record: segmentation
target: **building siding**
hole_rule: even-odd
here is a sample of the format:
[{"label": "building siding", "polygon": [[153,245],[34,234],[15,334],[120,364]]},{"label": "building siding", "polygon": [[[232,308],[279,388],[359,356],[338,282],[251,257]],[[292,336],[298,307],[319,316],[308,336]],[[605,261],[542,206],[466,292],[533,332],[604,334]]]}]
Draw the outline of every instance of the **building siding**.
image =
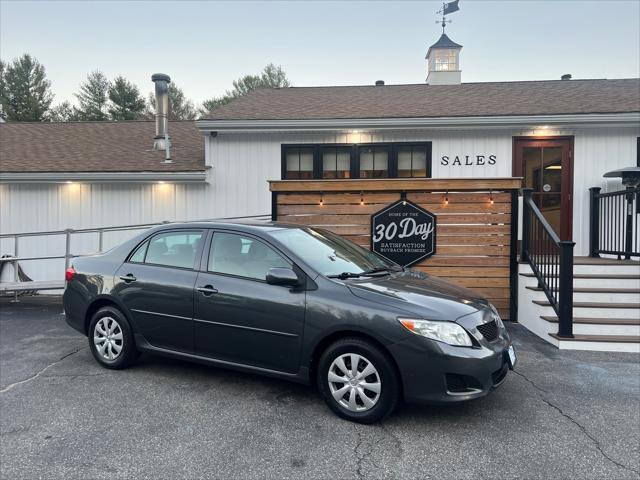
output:
[{"label": "building siding", "polygon": [[[0,184],[0,230],[4,233],[96,227],[156,222],[270,214],[271,200],[267,180],[281,178],[281,145],[285,143],[350,143],[432,141],[433,178],[507,177],[512,175],[512,140],[514,136],[545,135],[573,135],[575,139],[574,166],[574,202],[573,229],[577,255],[588,255],[589,187],[600,186],[606,191],[620,189],[621,183],[615,180],[606,181],[601,177],[606,171],[636,165],[637,138],[640,134],[640,127],[615,127],[603,129],[566,128],[561,130],[525,129],[502,129],[387,131],[359,133],[270,133],[238,134],[222,133],[204,138],[208,181],[200,184]],[[58,237],[44,244],[33,239],[20,241],[20,255],[39,255],[59,253],[64,247],[64,237]],[[59,278],[62,269],[59,261],[25,262],[22,268],[35,279]],[[441,159],[446,155],[451,159],[457,156],[496,155],[496,165],[474,166],[443,165]],[[97,249],[97,235],[74,236],[73,253],[88,253]],[[105,235],[104,246],[108,248],[132,233]],[[0,240],[0,254],[13,254],[13,240]]]}]

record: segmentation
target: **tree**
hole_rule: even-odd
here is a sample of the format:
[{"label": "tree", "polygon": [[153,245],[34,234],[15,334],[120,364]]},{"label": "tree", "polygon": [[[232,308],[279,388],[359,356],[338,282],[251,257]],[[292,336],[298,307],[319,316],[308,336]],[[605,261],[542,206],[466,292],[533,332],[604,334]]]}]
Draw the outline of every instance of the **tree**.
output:
[{"label": "tree", "polygon": [[47,80],[44,66],[28,54],[24,54],[21,58],[14,59],[8,66],[2,65],[0,76],[0,101],[7,116],[8,120],[19,121],[40,121],[44,120],[53,100],[53,94],[50,89],[51,83]]},{"label": "tree", "polygon": [[226,92],[222,97],[215,97],[204,101],[200,109],[200,114],[205,115],[214,109],[227,104],[235,99],[262,88],[278,88],[289,87],[290,83],[286,75],[281,66],[277,66],[270,62],[259,75],[246,75],[237,80],[233,81],[233,89]]},{"label": "tree", "polygon": [[101,121],[109,119],[107,109],[109,88],[110,84],[105,75],[100,70],[95,70],[87,75],[86,81],[80,85],[79,92],[74,95],[78,99],[79,107],[76,111],[82,120],[95,121]]},{"label": "tree", "polygon": [[276,66],[270,62],[259,75],[247,75],[233,82],[233,89],[232,93],[236,98],[247,94],[261,88],[276,88],[289,87],[290,83],[287,78],[285,73],[280,66]]},{"label": "tree", "polygon": [[52,122],[66,122],[83,120],[85,119],[79,110],[73,106],[67,101],[65,101],[60,104],[52,108],[49,112],[48,116],[48,120]]},{"label": "tree", "polygon": [[[170,121],[183,120],[192,120],[196,118],[197,112],[192,101],[185,98],[183,91],[173,82],[168,85],[169,111],[169,115],[168,117]],[[155,96],[152,92],[149,96],[147,108],[145,115],[148,118],[153,118],[156,106],[156,101]]]},{"label": "tree", "polygon": [[204,101],[199,111],[201,115],[205,115],[214,109],[227,104],[234,100],[236,98],[227,95],[220,97],[215,97]]},{"label": "tree", "polygon": [[145,102],[137,87],[122,76],[117,76],[109,87],[108,94],[110,102],[108,110],[111,120],[134,120],[142,117],[145,109]]}]

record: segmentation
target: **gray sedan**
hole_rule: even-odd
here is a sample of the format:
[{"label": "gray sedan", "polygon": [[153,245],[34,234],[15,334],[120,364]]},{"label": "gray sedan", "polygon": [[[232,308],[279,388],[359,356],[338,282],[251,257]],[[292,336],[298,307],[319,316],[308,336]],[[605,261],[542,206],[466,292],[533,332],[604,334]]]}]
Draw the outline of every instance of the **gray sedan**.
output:
[{"label": "gray sedan", "polygon": [[63,299],[67,323],[87,336],[94,359],[107,368],[124,368],[133,364],[142,351],[316,385],[327,404],[338,416],[361,423],[373,423],[390,414],[401,400],[430,403],[458,402],[484,396],[501,384],[515,363],[515,352],[495,307],[472,292],[415,270],[405,269],[326,230],[277,223],[239,224],[206,222],[163,225],[143,233],[104,254],[76,259],[66,273],[67,283]]}]

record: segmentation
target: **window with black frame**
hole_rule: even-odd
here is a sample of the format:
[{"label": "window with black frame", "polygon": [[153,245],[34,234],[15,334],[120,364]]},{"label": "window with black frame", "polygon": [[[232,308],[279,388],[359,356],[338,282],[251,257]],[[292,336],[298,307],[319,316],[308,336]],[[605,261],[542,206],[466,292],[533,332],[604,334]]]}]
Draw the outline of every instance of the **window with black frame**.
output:
[{"label": "window with black frame", "polygon": [[308,147],[288,147],[285,149],[284,156],[285,156],[283,178],[288,179],[297,179],[301,180],[314,178],[314,146]]},{"label": "window with black frame", "polygon": [[390,147],[386,145],[381,146],[375,145],[377,146],[360,146],[358,149],[359,171],[359,178],[390,178]]},{"label": "window with black frame", "polygon": [[428,174],[427,164],[428,166],[429,148],[425,145],[410,145],[408,146],[401,146],[397,147],[397,176],[400,178],[426,178]]},{"label": "window with black frame", "polygon": [[351,174],[351,154],[352,148],[349,146],[339,146],[335,147],[327,146],[322,146],[320,149],[320,156],[322,164],[322,179],[343,179],[350,178]]},{"label": "window with black frame", "polygon": [[325,179],[341,179],[358,178],[365,179],[388,178],[429,178],[431,174],[431,142],[397,142],[393,143],[357,144],[318,144],[282,145],[282,178],[288,180]]}]

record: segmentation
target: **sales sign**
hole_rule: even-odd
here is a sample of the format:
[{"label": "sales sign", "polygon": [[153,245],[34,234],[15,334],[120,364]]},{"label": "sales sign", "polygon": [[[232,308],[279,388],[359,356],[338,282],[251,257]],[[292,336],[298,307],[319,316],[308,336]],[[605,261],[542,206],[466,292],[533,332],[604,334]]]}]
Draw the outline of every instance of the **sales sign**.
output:
[{"label": "sales sign", "polygon": [[436,249],[436,216],[415,204],[405,200],[400,200],[371,216],[371,249],[386,258],[402,266],[410,266],[434,254]]}]

